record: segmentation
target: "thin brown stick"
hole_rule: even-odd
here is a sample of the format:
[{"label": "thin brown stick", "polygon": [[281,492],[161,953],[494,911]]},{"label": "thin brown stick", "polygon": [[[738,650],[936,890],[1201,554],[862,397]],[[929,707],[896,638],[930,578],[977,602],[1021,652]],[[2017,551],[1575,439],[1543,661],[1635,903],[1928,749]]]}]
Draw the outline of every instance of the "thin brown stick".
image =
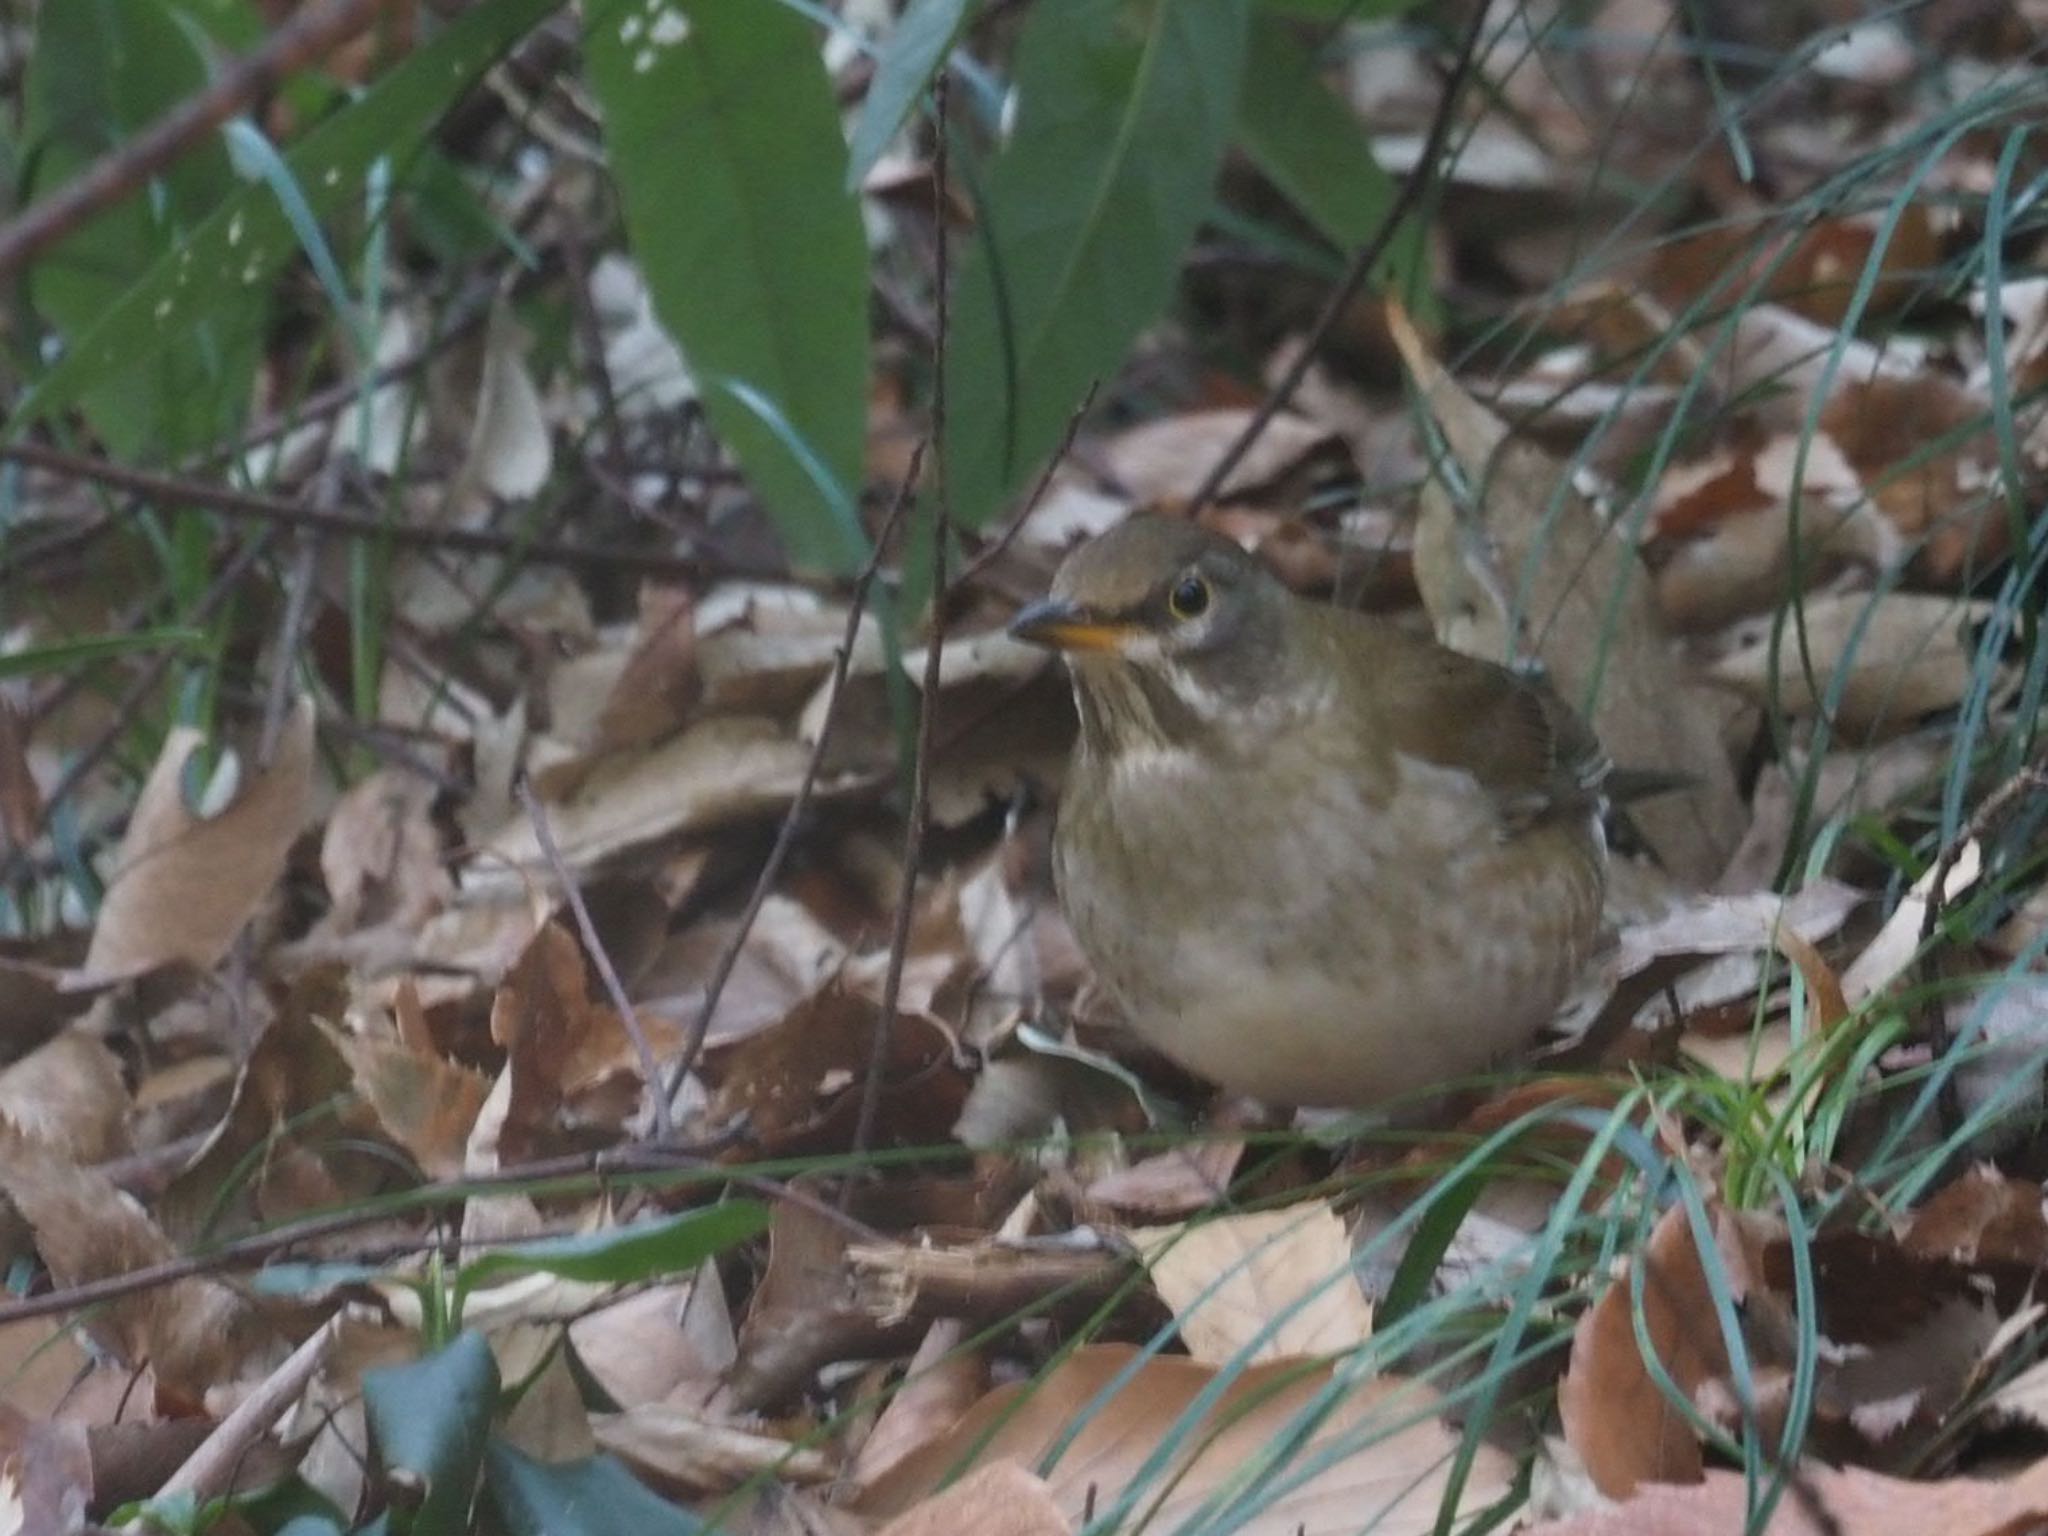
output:
[{"label": "thin brown stick", "polygon": [[1081,402],[1070,415],[1054,453],[1048,458],[1031,490],[995,537],[987,541],[962,567],[949,588],[949,596],[971,582],[996,561],[1014,540],[1031,514],[1043,500],[1052,478],[1071,450],[1082,423],[1097,397],[1100,379],[1091,382]]},{"label": "thin brown stick", "polygon": [[[887,963],[851,1149],[856,1161],[873,1143],[913,918],[917,881],[928,822],[932,738],[946,627],[946,544],[951,532],[945,443],[947,370],[950,316],[946,192],[948,169],[948,75],[941,69],[933,85],[935,136],[933,168],[935,245],[935,338],[931,439],[933,443],[931,614],[914,749],[912,782],[902,854],[902,866]],[[839,1197],[842,1208],[850,1201],[855,1181],[850,1178],[842,1184]]]},{"label": "thin brown stick", "polygon": [[300,8],[256,49],[232,62],[206,87],[0,227],[0,280],[12,279],[21,268],[102,211],[130,196],[209,134],[298,71],[312,65],[368,28],[391,0],[313,0]]},{"label": "thin brown stick", "polygon": [[647,1093],[651,1096],[653,1129],[658,1142],[667,1143],[673,1139],[674,1128],[670,1112],[670,1101],[655,1053],[606,948],[596,930],[580,888],[559,851],[545,809],[522,774],[514,789],[532,825],[540,852],[563,891],[584,946],[633,1045],[640,1064]]},{"label": "thin brown stick", "polygon": [[705,995],[664,1090],[672,1101],[700,1056],[717,1008],[746,941],[786,861],[811,800],[845,690],[848,671],[869,594],[891,540],[906,513],[918,481],[927,444],[921,441],[915,448],[889,510],[875,536],[872,551],[857,576],[850,596],[846,625],[834,658],[818,732],[796,791],[733,932],[722,951],[706,987]]},{"label": "thin brown stick", "polygon": [[395,546],[514,557],[538,563],[592,569],[626,570],[648,575],[690,577],[703,575],[702,559],[659,551],[578,545],[476,529],[422,527],[303,506],[282,498],[219,486],[192,479],[147,472],[36,443],[0,444],[0,458],[113,487],[155,502],[186,504],[230,517],[314,530],[347,538],[380,540]]},{"label": "thin brown stick", "polygon": [[1473,70],[1490,5],[1479,3],[1472,6],[1472,15],[1413,171],[1401,185],[1370,237],[1358,248],[1336,286],[1332,290],[1289,365],[1235,439],[1213,465],[1189,501],[1186,515],[1193,518],[1215,501],[1227,479],[1274,418],[1289,404],[1322,346],[1391,243],[1404,219],[1418,204],[1436,174],[1451,131],[1456,105]]}]

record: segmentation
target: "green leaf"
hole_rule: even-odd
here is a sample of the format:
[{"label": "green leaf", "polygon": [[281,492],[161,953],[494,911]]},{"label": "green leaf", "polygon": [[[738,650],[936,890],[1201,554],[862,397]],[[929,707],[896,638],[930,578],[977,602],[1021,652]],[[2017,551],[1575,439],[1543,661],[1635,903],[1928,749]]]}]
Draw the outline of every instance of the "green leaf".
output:
[{"label": "green leaf", "polygon": [[[1316,57],[1287,23],[1262,15],[1253,21],[1238,128],[1242,145],[1263,174],[1333,243],[1349,252],[1369,241],[1396,195],[1395,182],[1373,157],[1364,130],[1355,115],[1319,81]],[[1420,298],[1424,286],[1410,281],[1423,257],[1424,223],[1410,216],[1390,244],[1372,276],[1380,287]]]},{"label": "green leaf", "polygon": [[1015,136],[989,175],[978,244],[964,263],[953,308],[948,376],[947,471],[955,514],[969,527],[985,522],[1053,447],[1090,385],[1114,372],[1141,331],[1158,317],[1173,292],[1179,261],[1203,216],[1236,113],[1248,0],[1159,0],[1144,13],[1142,31],[1128,30],[1122,0],[1062,0],[1030,11],[1018,50],[1015,85],[1019,107]]},{"label": "green leaf", "polygon": [[927,87],[960,31],[970,0],[910,0],[890,35],[871,82],[852,136],[846,186],[856,193]]},{"label": "green leaf", "polygon": [[[64,184],[206,85],[207,67],[186,23],[157,0],[76,0],[41,8],[25,81],[28,196],[37,198]],[[92,217],[29,267],[27,287],[33,307],[67,344],[79,342],[161,253],[170,253],[235,186],[226,153],[210,140],[180,158],[141,192]],[[95,429],[121,457],[183,453],[209,442],[229,426],[248,395],[263,304],[245,304],[231,325],[196,327],[182,338],[186,344],[106,374],[82,401]]]},{"label": "green leaf", "polygon": [[1329,25],[1352,21],[1371,21],[1403,14],[1417,7],[1419,0],[1260,0],[1260,9],[1300,19]]},{"label": "green leaf", "polygon": [[[247,306],[297,249],[284,214],[268,186],[244,185],[218,206],[175,251],[167,251],[103,309],[99,319],[34,386],[10,418],[9,429],[20,433],[31,421],[71,405],[116,376],[152,364],[168,351],[192,347],[196,327]],[[328,217],[339,207],[361,204],[363,179],[372,162],[387,154],[415,149],[441,114],[491,62],[558,4],[558,0],[482,0],[385,76],[360,99],[308,133],[283,158],[317,215]]]},{"label": "green leaf", "polygon": [[767,1229],[768,1209],[757,1201],[735,1200],[673,1217],[585,1234],[543,1240],[491,1250],[462,1265],[457,1284],[458,1298],[488,1281],[509,1275],[539,1272],[588,1283],[627,1283],[690,1270],[706,1259]]},{"label": "green leaf", "polygon": [[[864,540],[832,508],[855,497],[863,476],[867,365],[867,251],[857,203],[844,187],[845,149],[830,83],[811,23],[775,0],[591,0],[585,23],[587,70],[602,107],[611,168],[657,316],[675,336],[699,382],[704,410],[772,513],[793,559],[801,565],[851,570],[864,557]],[[743,402],[747,394],[769,401],[837,488],[828,495],[789,443]]]},{"label": "green leaf", "polygon": [[477,1484],[501,1379],[493,1354],[480,1333],[463,1332],[442,1349],[409,1365],[371,1369],[363,1375],[364,1402],[369,1425],[392,1497],[411,1510],[410,1531],[416,1536],[458,1536],[468,1530],[468,1513]]},{"label": "green leaf", "polygon": [[0,655],[0,679],[69,670],[101,660],[140,651],[195,647],[205,638],[197,629],[161,628],[108,635],[90,636]]},{"label": "green leaf", "polygon": [[636,1479],[614,1458],[604,1455],[558,1464],[541,1463],[495,1437],[489,1447],[485,1483],[508,1536],[694,1536],[707,1528],[696,1517],[664,1501]]}]

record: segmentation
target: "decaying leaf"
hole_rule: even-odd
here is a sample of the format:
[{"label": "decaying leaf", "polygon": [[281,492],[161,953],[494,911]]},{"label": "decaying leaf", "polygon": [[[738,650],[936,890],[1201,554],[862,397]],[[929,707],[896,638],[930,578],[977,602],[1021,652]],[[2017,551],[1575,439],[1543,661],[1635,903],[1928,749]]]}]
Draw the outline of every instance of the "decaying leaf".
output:
[{"label": "decaying leaf", "polygon": [[1398,311],[1393,329],[1409,368],[1483,510],[1477,518],[1458,512],[1450,495],[1432,481],[1416,551],[1417,577],[1441,639],[1491,660],[1539,656],[1565,701],[1583,706],[1591,696],[1590,720],[1612,759],[1627,767],[1683,774],[1692,787],[1644,802],[1631,812],[1661,861],[1680,879],[1704,886],[1720,871],[1740,834],[1743,813],[1713,714],[1678,665],[1639,562],[1545,452],[1510,437],[1507,426],[1453,381]]},{"label": "decaying leaf", "polygon": [[[1041,1468],[1057,1506],[1076,1523],[1121,1508],[1147,1514],[1158,1529],[1173,1530],[1215,1504],[1231,1509],[1230,1528],[1247,1536],[1340,1536],[1366,1528],[1386,1536],[1416,1536],[1436,1528],[1457,1437],[1436,1418],[1436,1395],[1422,1384],[1385,1377],[1363,1382],[1337,1381],[1327,1366],[1295,1361],[1254,1365],[1225,1379],[1212,1365],[1168,1355],[1139,1360],[1128,1346],[1090,1345],[1077,1351],[1041,1380],[998,1388],[965,1415],[951,1434],[903,1459],[861,1497],[856,1507],[872,1515],[896,1516],[917,1506],[956,1470],[1008,1460]],[[1511,1459],[1482,1444],[1451,1523],[1453,1530],[1501,1497],[1513,1476]],[[1326,1455],[1329,1461],[1297,1482],[1285,1465]],[[1177,1444],[1158,1468],[1145,1468],[1155,1450]],[[1042,1461],[1056,1443],[1062,1449],[1049,1468]],[[1221,1389],[1200,1407],[1196,1400],[1213,1388]]]},{"label": "decaying leaf", "polygon": [[1326,1202],[1309,1202],[1266,1212],[1227,1215],[1174,1227],[1131,1229],[1126,1235],[1145,1259],[1150,1280],[1176,1316],[1191,1357],[1219,1366],[1240,1358],[1256,1361],[1339,1354],[1363,1344],[1372,1331],[1372,1310],[1352,1270],[1350,1237]]},{"label": "decaying leaf", "polygon": [[252,775],[229,806],[209,818],[195,815],[184,803],[184,769],[204,742],[200,732],[182,728],[171,731],[137,802],[82,969],[87,977],[100,981],[136,975],[176,960],[208,969],[222,957],[282,873],[286,857],[309,812],[314,758],[314,708],[310,698],[300,698],[279,737],[276,756],[266,769]]}]

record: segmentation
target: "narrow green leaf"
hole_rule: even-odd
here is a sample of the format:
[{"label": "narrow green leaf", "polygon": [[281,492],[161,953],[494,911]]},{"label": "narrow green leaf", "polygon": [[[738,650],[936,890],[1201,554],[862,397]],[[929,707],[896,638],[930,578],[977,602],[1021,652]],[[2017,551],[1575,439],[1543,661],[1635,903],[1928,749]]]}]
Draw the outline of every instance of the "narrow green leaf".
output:
[{"label": "narrow green leaf", "polygon": [[553,1465],[532,1458],[494,1437],[488,1448],[485,1484],[508,1536],[693,1536],[707,1529],[698,1518],[661,1499],[608,1454]]},{"label": "narrow green leaf", "polygon": [[142,651],[194,647],[205,638],[199,631],[185,628],[160,628],[125,633],[85,637],[0,655],[0,679],[69,670],[107,658]]},{"label": "narrow green leaf", "polygon": [[[1393,179],[1374,159],[1362,126],[1353,113],[1319,80],[1315,54],[1286,22],[1262,15],[1252,23],[1239,125],[1240,142],[1260,170],[1332,243],[1349,252],[1371,239],[1397,193]],[[1423,294],[1422,286],[1410,282],[1423,256],[1423,222],[1411,216],[1389,246],[1374,275],[1374,282],[1403,296]]]},{"label": "narrow green leaf", "polygon": [[1019,48],[1014,82],[1019,106],[1015,136],[989,174],[978,244],[964,263],[953,308],[948,386],[947,469],[956,515],[969,527],[984,523],[1054,446],[1089,385],[1113,373],[1140,332],[1160,315],[1174,289],[1179,260],[1203,216],[1236,113],[1249,0],[1158,0],[1134,33],[1121,0],[1063,0],[1031,10]]},{"label": "narrow green leaf", "polygon": [[[262,295],[274,274],[297,250],[284,214],[268,186],[247,184],[227,197],[176,250],[167,251],[103,309],[98,320],[34,386],[9,419],[9,428],[18,433],[32,421],[69,406],[113,376],[151,363],[170,349],[191,346],[194,328]],[[377,157],[413,150],[444,111],[492,61],[560,2],[556,0],[483,0],[396,67],[357,101],[311,131],[283,157],[317,215],[361,204],[363,177]]]},{"label": "narrow green leaf", "polygon": [[603,111],[611,168],[657,315],[677,339],[698,379],[705,411],[774,516],[795,562],[850,571],[865,554],[804,463],[740,396],[749,391],[772,404],[837,486],[857,489],[863,477],[867,357],[867,251],[856,199],[844,188],[845,150],[833,95],[812,25],[775,0],[593,0],[585,14],[586,66]]},{"label": "narrow green leaf", "polygon": [[481,1333],[462,1332],[444,1348],[408,1365],[373,1369],[363,1373],[365,1411],[391,1490],[412,1511],[408,1529],[416,1536],[458,1536],[469,1529],[468,1513],[477,1484],[501,1378],[493,1355]]},{"label": "narrow green leaf", "polygon": [[970,0],[910,0],[887,40],[851,138],[850,159],[846,183],[849,191],[857,191],[926,89],[960,31]]},{"label": "narrow green leaf", "polygon": [[[205,85],[207,67],[186,22],[157,0],[77,0],[41,8],[24,83],[29,197],[40,197],[59,187]],[[69,344],[91,333],[113,302],[149,269],[157,254],[172,250],[235,186],[226,155],[217,143],[205,143],[166,169],[147,190],[97,214],[35,262],[27,273],[27,288],[37,313]],[[107,374],[82,400],[96,431],[123,457],[185,452],[209,442],[229,425],[245,400],[256,363],[255,340],[262,304],[245,304],[234,326],[198,328],[184,336],[185,345]]]},{"label": "narrow green leaf", "polygon": [[490,1280],[509,1275],[539,1272],[579,1281],[598,1283],[628,1283],[690,1270],[709,1257],[764,1231],[769,1221],[766,1207],[753,1200],[735,1200],[661,1220],[494,1249],[462,1265],[457,1294],[467,1294]]}]

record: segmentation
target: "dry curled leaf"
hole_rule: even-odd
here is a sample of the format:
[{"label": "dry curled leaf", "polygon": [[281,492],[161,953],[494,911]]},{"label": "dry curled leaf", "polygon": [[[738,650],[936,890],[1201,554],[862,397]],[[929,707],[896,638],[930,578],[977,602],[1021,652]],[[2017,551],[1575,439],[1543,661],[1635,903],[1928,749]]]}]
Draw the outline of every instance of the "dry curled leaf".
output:
[{"label": "dry curled leaf", "polygon": [[82,970],[96,982],[136,975],[177,960],[205,969],[219,961],[282,873],[288,852],[310,810],[315,739],[313,702],[302,696],[288,717],[270,766],[252,775],[227,807],[209,818],[195,815],[184,802],[185,767],[204,741],[200,732],[180,727],[170,733],[136,803]]}]

